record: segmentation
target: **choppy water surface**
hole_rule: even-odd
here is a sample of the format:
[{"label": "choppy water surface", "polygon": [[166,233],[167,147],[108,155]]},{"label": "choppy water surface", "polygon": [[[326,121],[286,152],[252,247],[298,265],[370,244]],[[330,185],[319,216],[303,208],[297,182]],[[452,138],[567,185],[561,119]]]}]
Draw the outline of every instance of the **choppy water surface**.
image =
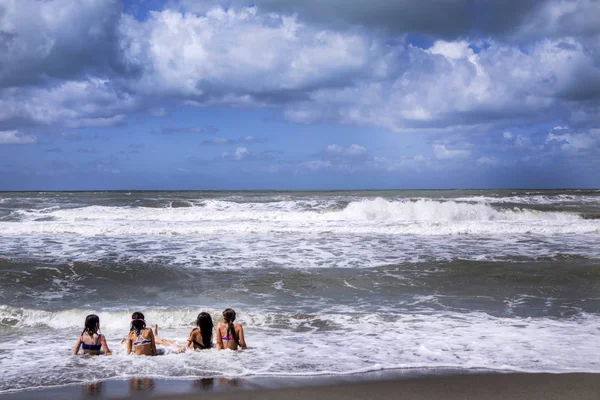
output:
[{"label": "choppy water surface", "polygon": [[[563,372],[600,370],[600,191],[391,191],[387,192],[167,192],[0,193],[0,372],[0,392],[99,380],[144,376],[193,378],[219,376],[343,374],[382,369],[449,367]],[[161,325],[161,335],[183,343],[199,311],[210,311],[217,319],[222,309],[231,306],[238,310],[238,320],[245,324],[250,350],[241,353],[208,351],[148,358],[126,357],[118,340],[127,334],[130,313],[141,309],[149,322]],[[113,357],[69,357],[87,313],[99,313],[103,331],[115,353]]]}]

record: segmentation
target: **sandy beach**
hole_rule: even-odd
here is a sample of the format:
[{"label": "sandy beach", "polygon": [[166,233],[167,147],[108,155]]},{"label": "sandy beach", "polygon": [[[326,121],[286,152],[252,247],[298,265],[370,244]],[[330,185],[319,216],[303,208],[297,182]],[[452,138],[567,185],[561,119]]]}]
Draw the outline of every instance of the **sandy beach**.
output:
[{"label": "sandy beach", "polygon": [[[268,400],[283,399],[287,400],[322,399],[337,399],[358,400],[378,398],[397,399],[446,399],[450,400],[467,399],[492,400],[507,399],[542,399],[547,400],[570,399],[598,399],[600,395],[600,376],[596,374],[563,374],[559,375],[545,374],[495,374],[491,375],[468,375],[428,378],[375,381],[352,384],[348,384],[275,390],[264,390],[215,394],[209,398],[217,400],[242,399],[263,399]],[[172,400],[194,399],[199,396],[188,396],[168,397]]]},{"label": "sandy beach", "polygon": [[499,400],[504,399],[540,399],[549,400],[570,399],[575,400],[598,399],[600,392],[600,374],[576,373],[562,374],[486,373],[440,375],[436,374],[417,377],[397,376],[391,379],[389,373],[337,377],[236,379],[208,378],[193,381],[183,380],[158,380],[143,378],[126,381],[113,381],[13,393],[0,396],[1,400],[15,400],[51,398],[56,399],[117,399],[151,397],[155,399],[176,400],[208,399],[215,400],[244,399],[283,399],[288,400],[303,399],[335,399],[358,400],[378,398],[407,399],[457,399]]}]

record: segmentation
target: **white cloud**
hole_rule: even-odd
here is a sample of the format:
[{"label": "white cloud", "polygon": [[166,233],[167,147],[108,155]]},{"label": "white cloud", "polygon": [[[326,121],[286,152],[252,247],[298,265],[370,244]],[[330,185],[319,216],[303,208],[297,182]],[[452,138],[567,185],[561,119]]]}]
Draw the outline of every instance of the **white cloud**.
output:
[{"label": "white cloud", "polygon": [[370,61],[378,50],[368,39],[357,34],[343,33],[319,29],[301,24],[296,17],[276,14],[261,14],[254,8],[224,10],[216,6],[202,15],[167,10],[152,13],[148,21],[140,22],[130,17],[124,18],[121,30],[123,36],[124,54],[128,63],[141,67],[144,72],[135,89],[148,93],[169,93],[194,99],[200,103],[233,100],[249,96],[264,97],[253,101],[268,101],[268,95],[311,87],[336,84],[369,71],[373,66]]},{"label": "white cloud", "polygon": [[11,130],[9,131],[0,131],[0,145],[7,144],[33,144],[37,142],[37,137],[31,135],[27,135],[23,134],[16,130]]},{"label": "white cloud", "polygon": [[[597,99],[600,94],[600,26],[595,19],[600,3],[590,0],[565,1],[551,0],[535,6],[516,2],[488,5],[508,16],[515,8],[523,18],[501,24],[513,38],[525,37],[534,39],[517,43],[492,35],[486,41],[463,34],[435,36],[435,43],[427,50],[411,45],[404,36],[387,37],[378,32],[330,23],[318,23],[307,10],[327,11],[326,2],[316,0],[296,6],[289,2],[260,1],[257,7],[242,7],[242,1],[226,2],[232,6],[224,10],[212,0],[194,4],[167,2],[165,10],[150,12],[144,22],[120,13],[122,6],[117,0],[4,1],[0,21],[1,42],[0,63],[0,129],[15,129],[19,123],[72,127],[107,126],[123,123],[128,113],[147,106],[151,115],[164,116],[165,108],[155,108],[165,100],[198,106],[217,104],[247,106],[280,105],[289,121],[301,123],[327,122],[373,126],[396,132],[437,131],[466,131],[485,125],[489,130],[512,123],[535,123],[559,115],[570,115],[571,122],[593,123],[599,108],[588,102],[585,108],[576,100]],[[407,2],[362,1],[341,11],[353,10],[351,19],[367,24],[364,15],[413,15],[416,8]],[[419,29],[429,26],[430,32],[463,31],[466,25],[443,17],[442,22],[432,25],[431,18],[418,22]],[[464,16],[464,1],[456,0],[435,7],[438,18],[441,9]],[[413,18],[404,19],[409,26]]]},{"label": "white cloud", "polygon": [[300,163],[302,164],[300,165],[304,167],[314,171],[321,169],[326,169],[332,167],[332,163],[330,161],[316,160],[310,160],[308,161]]},{"label": "white cloud", "polygon": [[[576,152],[593,148],[599,145],[597,139],[599,138],[595,135],[589,134],[572,134],[574,133],[557,134],[551,133],[548,134],[546,141],[546,145],[550,143],[555,142],[559,143],[560,147],[563,151],[570,152]],[[594,129],[589,133],[593,133]]]},{"label": "white cloud", "polygon": [[202,144],[212,144],[216,145],[229,144],[235,142],[231,139],[227,138],[216,137],[211,139],[203,141]]},{"label": "white cloud", "polygon": [[33,123],[45,125],[56,124],[70,127],[109,126],[122,123],[125,119],[124,112],[133,111],[138,105],[138,101],[134,97],[115,88],[109,80],[93,79],[78,81],[71,81],[48,88],[11,88],[0,91],[0,122],[18,119],[25,119]]},{"label": "white cloud", "polygon": [[365,147],[355,144],[346,147],[334,144],[327,146],[321,154],[324,159],[336,164],[357,164],[364,163],[369,157],[367,150]]},{"label": "white cloud", "polygon": [[495,157],[491,156],[493,157],[481,157],[476,160],[477,163],[481,165],[492,166],[497,166],[499,162],[499,160]]},{"label": "white cloud", "polygon": [[435,158],[440,160],[451,159],[455,159],[466,158],[470,156],[471,152],[470,150],[458,149],[453,150],[447,149],[445,145],[441,144],[433,144],[433,150]]},{"label": "white cloud", "polygon": [[503,137],[508,140],[512,139],[514,135],[513,136],[512,132],[507,131],[503,133]]},{"label": "white cloud", "polygon": [[427,53],[437,55],[441,55],[448,59],[454,60],[455,59],[463,59],[468,58],[474,55],[474,54],[471,48],[469,48],[469,43],[463,40],[452,42],[437,40],[439,41],[434,42],[433,46],[426,50]]}]

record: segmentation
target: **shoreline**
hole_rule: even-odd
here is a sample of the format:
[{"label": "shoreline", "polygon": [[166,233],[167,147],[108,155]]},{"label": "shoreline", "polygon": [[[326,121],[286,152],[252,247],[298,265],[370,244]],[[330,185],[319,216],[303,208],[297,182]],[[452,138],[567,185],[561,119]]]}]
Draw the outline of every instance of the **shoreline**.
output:
[{"label": "shoreline", "polygon": [[75,399],[111,399],[148,398],[170,400],[190,400],[200,398],[220,400],[247,399],[335,399],[358,400],[380,397],[433,400],[438,399],[487,399],[491,400],[508,399],[571,399],[578,400],[597,399],[600,392],[600,373],[533,373],[480,370],[440,370],[421,371],[390,370],[348,375],[340,375],[232,378],[169,379],[135,378],[94,382],[5,393],[0,393],[0,400]]}]

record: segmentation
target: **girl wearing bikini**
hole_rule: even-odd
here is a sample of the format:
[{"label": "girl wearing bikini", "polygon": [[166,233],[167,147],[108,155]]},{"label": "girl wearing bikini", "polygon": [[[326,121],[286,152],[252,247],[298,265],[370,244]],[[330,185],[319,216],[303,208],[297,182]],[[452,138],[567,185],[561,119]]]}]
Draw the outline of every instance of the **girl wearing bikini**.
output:
[{"label": "girl wearing bikini", "polygon": [[146,328],[146,324],[144,316],[141,312],[133,312],[130,331],[126,340],[126,354],[134,354],[140,356],[140,355],[153,356],[157,355],[157,352],[154,334],[151,328]]},{"label": "girl wearing bikini", "polygon": [[198,316],[196,322],[197,327],[192,330],[188,339],[187,344],[188,348],[198,350],[208,349],[212,347],[212,338],[213,324],[211,316],[205,312],[201,312]]},{"label": "girl wearing bikini", "polygon": [[112,354],[107,345],[105,336],[100,333],[100,321],[97,315],[92,314],[87,316],[84,324],[84,328],[72,352],[72,355],[77,355],[81,346],[83,350],[83,354],[97,355],[101,354],[101,349],[104,348],[104,354],[108,356]]},{"label": "girl wearing bikini", "polygon": [[220,350],[224,349],[237,350],[238,346],[245,350],[247,347],[245,342],[243,329],[241,324],[234,324],[236,314],[234,310],[229,308],[223,311],[224,324],[219,323],[216,330],[217,342],[217,349]]}]

